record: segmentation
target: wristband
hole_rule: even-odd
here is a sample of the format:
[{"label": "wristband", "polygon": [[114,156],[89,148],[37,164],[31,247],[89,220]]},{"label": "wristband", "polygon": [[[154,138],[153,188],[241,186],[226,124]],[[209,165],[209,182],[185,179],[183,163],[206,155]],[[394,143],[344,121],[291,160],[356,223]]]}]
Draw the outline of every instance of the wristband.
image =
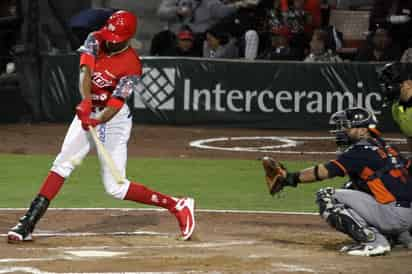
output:
[{"label": "wristband", "polygon": [[298,183],[300,183],[301,182],[299,178],[300,176],[300,172],[296,172],[292,173],[288,173],[285,179],[285,185],[295,187],[297,187]]},{"label": "wristband", "polygon": [[314,168],[314,174],[316,181],[318,181],[322,180],[319,175],[319,165],[316,165]]}]

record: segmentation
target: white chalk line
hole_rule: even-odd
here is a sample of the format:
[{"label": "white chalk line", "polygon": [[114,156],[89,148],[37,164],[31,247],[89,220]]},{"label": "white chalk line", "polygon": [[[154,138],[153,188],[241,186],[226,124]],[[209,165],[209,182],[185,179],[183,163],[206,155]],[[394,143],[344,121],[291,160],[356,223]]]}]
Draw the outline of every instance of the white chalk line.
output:
[{"label": "white chalk line", "polygon": [[[34,262],[55,261],[59,260],[78,261],[87,261],[94,258],[94,259],[98,258],[103,259],[109,257],[101,254],[103,252],[110,253],[111,257],[115,257],[128,258],[124,257],[130,253],[128,252],[119,252],[113,250],[120,250],[159,249],[163,250],[167,249],[188,248],[199,248],[203,250],[206,248],[225,248],[233,246],[238,246],[255,245],[258,241],[224,241],[220,242],[197,243],[193,244],[186,242],[186,244],[170,244],[170,243],[163,245],[125,246],[99,246],[77,247],[70,246],[66,247],[62,246],[58,247],[25,247],[17,248],[18,250],[27,251],[39,250],[56,251],[60,251],[65,253],[65,255],[58,255],[50,257],[32,258],[4,258],[0,259],[0,263],[11,263]],[[172,252],[169,256],[175,256]],[[70,257],[66,254],[72,255]],[[86,254],[93,254],[89,256]],[[117,255],[111,256],[116,253]],[[108,251],[109,249],[114,251]],[[163,254],[161,257],[165,257]]]},{"label": "white chalk line", "polygon": [[[90,232],[38,232],[33,234],[33,236],[42,237],[83,237],[104,236],[134,236],[138,235],[147,236],[162,236],[167,237],[171,234],[154,232],[142,231],[136,231],[134,232],[104,232],[100,233]],[[0,237],[5,237],[8,235],[4,233],[0,235]]]},{"label": "white chalk line", "polygon": [[[270,153],[293,154],[336,154],[336,151],[307,151],[285,150],[278,150],[284,148],[297,147],[305,142],[296,142],[300,140],[303,141],[328,140],[332,141],[335,137],[327,137],[323,136],[319,137],[313,136],[312,137],[308,136],[253,136],[251,137],[221,137],[197,140],[189,142],[189,146],[201,149],[219,150],[223,151],[244,152],[255,152]],[[229,147],[221,147],[217,146],[209,145],[208,144],[216,142],[229,141],[234,142],[243,140],[266,140],[277,141],[281,143],[281,144],[271,146],[251,147],[241,147],[237,146]],[[406,144],[407,142],[405,138],[385,138],[389,143]],[[409,153],[406,151],[402,151],[402,153]]]},{"label": "white chalk line", "polygon": [[[0,268],[0,274],[4,273],[21,272],[29,273],[34,274],[103,274],[101,273],[108,274],[167,274],[188,273],[207,273],[205,272],[192,271],[166,272],[49,272],[41,270],[37,268],[31,267],[7,267],[3,268]],[[218,273],[220,272],[210,272],[212,273]]]},{"label": "white chalk line", "polygon": [[155,249],[159,248],[164,249],[187,248],[218,248],[242,245],[253,245],[259,242],[254,240],[250,240],[248,241],[221,241],[217,242],[197,243],[192,243],[189,241],[185,242],[185,244],[174,244],[168,243],[164,245],[153,245],[131,246],[83,246],[79,247],[73,246],[46,247],[24,247],[16,248],[19,250],[59,250],[63,251],[82,250],[106,250],[110,249],[115,250],[129,250],[148,249],[152,248]]},{"label": "white chalk line", "polygon": [[304,267],[297,265],[281,263],[272,263],[272,267],[276,268],[277,271],[288,272],[306,272],[313,273],[317,273],[319,272],[315,270],[310,268]]},{"label": "white chalk line", "polygon": [[[319,215],[315,212],[304,212],[282,211],[273,211],[261,210],[263,211],[255,210],[241,210],[231,209],[227,210],[213,209],[196,209],[196,212],[205,213],[213,213],[228,214],[226,213],[233,214],[260,214],[297,215]],[[114,211],[127,212],[131,211],[131,212],[135,211],[140,212],[138,211],[147,212],[166,212],[166,209],[156,208],[49,208],[48,211],[108,211]],[[0,212],[3,211],[23,211],[28,209],[26,208],[0,208]]]}]

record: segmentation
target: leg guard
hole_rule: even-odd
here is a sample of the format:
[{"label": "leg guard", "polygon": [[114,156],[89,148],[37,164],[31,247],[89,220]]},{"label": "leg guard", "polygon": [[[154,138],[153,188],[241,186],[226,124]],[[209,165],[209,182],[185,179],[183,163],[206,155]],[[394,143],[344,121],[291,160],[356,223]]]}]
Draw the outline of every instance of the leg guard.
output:
[{"label": "leg guard", "polygon": [[21,235],[23,239],[27,237],[34,230],[35,226],[40,219],[46,211],[49,205],[49,200],[41,195],[37,195],[32,202],[30,207],[24,216],[19,219],[19,223],[14,227],[13,227],[11,231]]},{"label": "leg guard", "polygon": [[353,210],[340,203],[332,196],[334,193],[334,188],[326,188],[318,191],[317,196],[316,202],[318,203],[320,215],[328,222],[328,224],[337,230],[344,233],[348,235],[353,239],[359,242],[371,242],[375,240],[375,232],[367,227],[368,226],[362,224],[354,218]]},{"label": "leg guard", "polygon": [[334,207],[334,204],[336,204],[336,202],[332,196],[335,192],[334,188],[330,187],[326,187],[328,188],[323,188],[319,190],[316,194],[316,203],[318,204],[319,208],[319,214],[322,216],[327,209],[330,209]]}]

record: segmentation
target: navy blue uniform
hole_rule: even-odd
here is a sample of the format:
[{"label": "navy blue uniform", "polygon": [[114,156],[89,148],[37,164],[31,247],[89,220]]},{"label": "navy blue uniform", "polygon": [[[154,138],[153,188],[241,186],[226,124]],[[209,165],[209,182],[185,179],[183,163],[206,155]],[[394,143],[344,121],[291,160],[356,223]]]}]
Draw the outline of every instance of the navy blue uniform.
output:
[{"label": "navy blue uniform", "polygon": [[331,177],[348,175],[357,188],[373,195],[376,200],[380,203],[385,204],[393,202],[397,202],[402,205],[409,205],[412,201],[412,178],[408,173],[407,168],[411,165],[409,161],[400,156],[396,149],[384,143],[378,139],[371,139],[367,140],[363,140],[351,146],[339,156],[337,160],[330,161],[326,166]]},{"label": "navy blue uniform", "polygon": [[366,242],[371,246],[384,248],[390,250],[386,236],[398,237],[406,247],[412,248],[412,239],[408,231],[412,226],[412,211],[411,207],[412,195],[412,179],[407,170],[410,164],[410,160],[406,160],[392,147],[385,144],[384,140],[371,138],[361,140],[347,148],[337,159],[324,164],[329,173],[329,177],[342,176],[348,176],[355,185],[356,190],[348,189],[336,189],[333,195],[333,208],[325,211],[323,217],[327,219],[330,212],[334,212],[340,208],[344,208],[339,214],[349,216],[360,229],[359,231],[370,231],[374,235],[369,239],[356,237],[356,233],[346,227],[340,228],[343,232],[354,232],[350,236],[356,240]]}]

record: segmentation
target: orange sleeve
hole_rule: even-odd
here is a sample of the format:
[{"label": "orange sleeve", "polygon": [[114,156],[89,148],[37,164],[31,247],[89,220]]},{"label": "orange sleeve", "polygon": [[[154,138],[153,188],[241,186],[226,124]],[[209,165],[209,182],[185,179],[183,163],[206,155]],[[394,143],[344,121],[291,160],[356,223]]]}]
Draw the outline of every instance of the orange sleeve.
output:
[{"label": "orange sleeve", "polygon": [[342,170],[344,174],[348,174],[346,169],[341,163],[336,160],[334,160],[330,161]]}]

